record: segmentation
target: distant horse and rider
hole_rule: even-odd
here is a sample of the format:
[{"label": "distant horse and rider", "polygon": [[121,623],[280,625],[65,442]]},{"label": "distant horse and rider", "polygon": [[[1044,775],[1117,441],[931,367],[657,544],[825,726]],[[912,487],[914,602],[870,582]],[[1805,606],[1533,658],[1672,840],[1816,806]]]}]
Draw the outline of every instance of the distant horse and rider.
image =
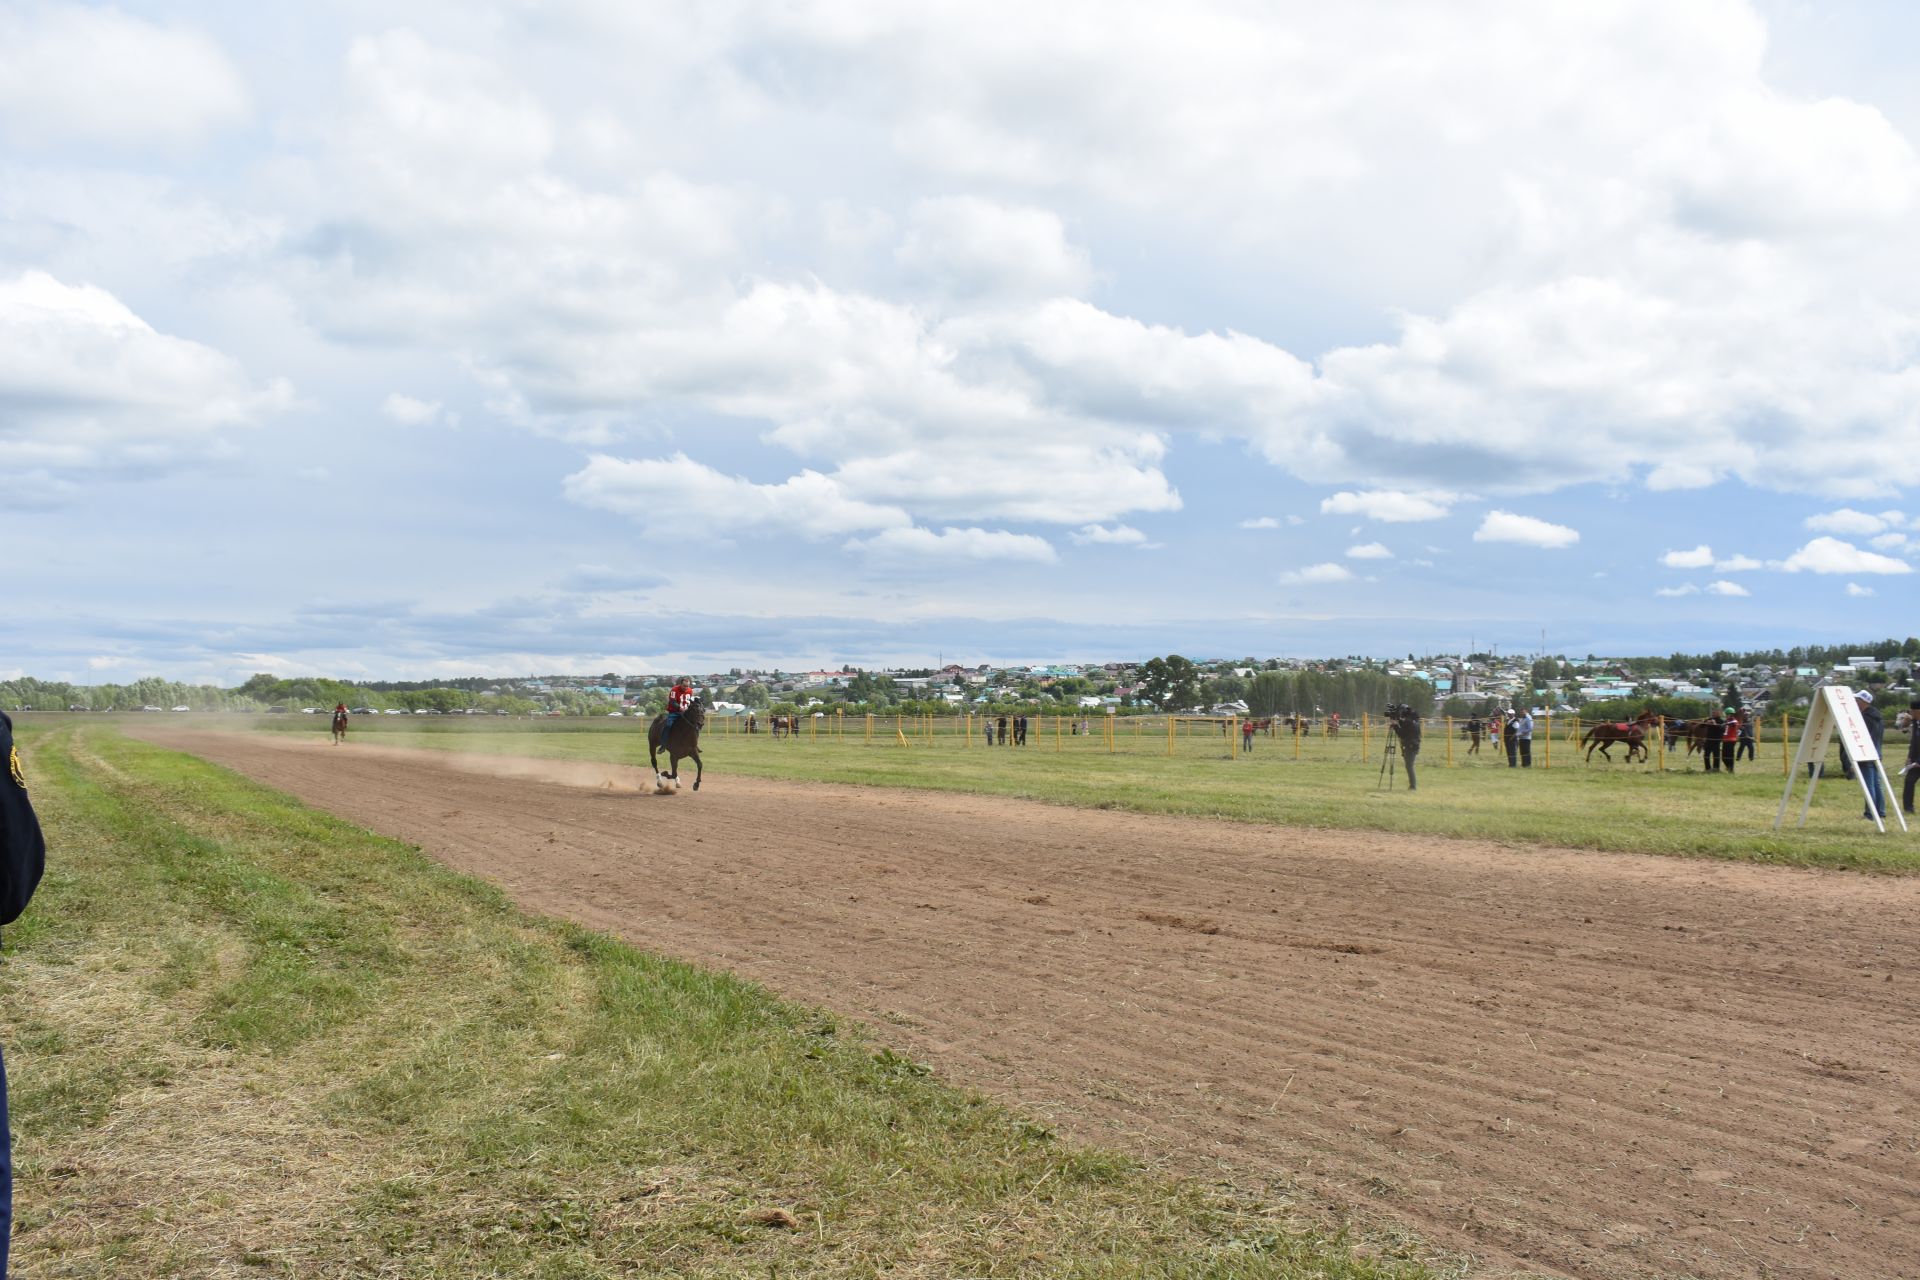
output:
[{"label": "distant horse and rider", "polygon": [[331,739],[334,744],[342,744],[346,741],[349,718],[349,714],[344,704],[338,704],[332,713],[331,728]]}]

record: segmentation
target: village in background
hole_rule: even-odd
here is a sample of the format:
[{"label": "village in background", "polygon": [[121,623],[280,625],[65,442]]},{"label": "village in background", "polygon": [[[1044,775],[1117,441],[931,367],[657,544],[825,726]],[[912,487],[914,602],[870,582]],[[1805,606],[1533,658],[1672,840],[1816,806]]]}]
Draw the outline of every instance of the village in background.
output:
[{"label": "village in background", "polygon": [[[1705,702],[1787,712],[1807,705],[1821,684],[1844,684],[1909,697],[1920,637],[1854,646],[1649,657],[1467,654],[1385,659],[1364,657],[1189,659],[1175,654],[1135,662],[947,665],[935,668],[867,670],[848,665],[812,671],[738,667],[690,674],[714,715],[774,714],[1028,712],[1046,714],[1362,714],[1402,702],[1425,714],[1464,717],[1523,705],[1534,711],[1602,717],[1650,710],[1669,715],[1697,715]],[[661,710],[673,675],[587,675],[474,676],[438,681],[349,681],[259,673],[233,689],[150,678],[123,684],[80,685],[25,677],[0,683],[0,707],[12,712],[202,712],[317,715],[343,703],[360,715],[650,716]]]}]

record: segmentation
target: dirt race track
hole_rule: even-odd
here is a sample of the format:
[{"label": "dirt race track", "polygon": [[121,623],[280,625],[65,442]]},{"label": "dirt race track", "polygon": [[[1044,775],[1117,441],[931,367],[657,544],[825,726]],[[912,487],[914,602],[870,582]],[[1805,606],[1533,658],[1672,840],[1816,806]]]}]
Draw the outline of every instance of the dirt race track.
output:
[{"label": "dirt race track", "polygon": [[1078,810],[991,798],[714,777],[699,795],[638,795],[639,771],[154,728],[145,735],[227,765],[506,887],[518,902],[872,1021],[893,1044],[1082,1138],[1246,1180],[1282,1179],[1321,1203],[1397,1220],[1488,1267],[1591,1277],[1920,1277],[1919,881],[1349,832],[1324,832]]}]

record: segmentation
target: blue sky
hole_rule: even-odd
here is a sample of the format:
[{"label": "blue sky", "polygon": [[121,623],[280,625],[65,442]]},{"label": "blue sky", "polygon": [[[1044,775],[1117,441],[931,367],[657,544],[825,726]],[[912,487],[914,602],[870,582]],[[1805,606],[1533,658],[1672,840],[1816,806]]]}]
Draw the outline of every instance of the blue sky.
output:
[{"label": "blue sky", "polygon": [[92,6],[25,1],[0,16],[0,543],[7,565],[0,676],[236,680],[255,670],[403,678],[494,672],[1196,655],[1394,653],[1466,647],[1651,653],[1908,635],[1920,546],[1920,94],[1906,64],[1920,25],[1909,6],[1776,3],[1161,5],[484,3]]}]

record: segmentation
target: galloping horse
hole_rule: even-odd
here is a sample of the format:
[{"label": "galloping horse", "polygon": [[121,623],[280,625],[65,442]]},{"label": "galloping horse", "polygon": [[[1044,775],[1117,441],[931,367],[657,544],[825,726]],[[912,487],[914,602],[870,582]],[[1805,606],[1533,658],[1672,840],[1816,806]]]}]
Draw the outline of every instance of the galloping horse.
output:
[{"label": "galloping horse", "polygon": [[331,728],[332,742],[336,744],[342,744],[346,740],[349,717],[348,713],[343,709],[337,709],[332,716]]},{"label": "galloping horse", "polygon": [[700,786],[702,763],[698,746],[699,737],[705,722],[705,713],[702,701],[696,697],[680,715],[672,727],[668,729],[664,712],[656,716],[648,728],[650,764],[658,778],[657,752],[664,749],[669,756],[669,777],[677,781],[677,766],[682,758],[691,758],[696,766],[696,776],[692,789],[697,792]]},{"label": "galloping horse", "polygon": [[1646,742],[1647,733],[1654,728],[1658,717],[1651,711],[1644,711],[1630,722],[1596,724],[1587,729],[1578,744],[1586,747],[1586,757],[1589,763],[1594,750],[1598,748],[1603,758],[1611,762],[1610,747],[1617,743],[1625,743],[1627,747],[1626,762],[1633,763],[1637,757],[1644,759],[1649,754]]}]

